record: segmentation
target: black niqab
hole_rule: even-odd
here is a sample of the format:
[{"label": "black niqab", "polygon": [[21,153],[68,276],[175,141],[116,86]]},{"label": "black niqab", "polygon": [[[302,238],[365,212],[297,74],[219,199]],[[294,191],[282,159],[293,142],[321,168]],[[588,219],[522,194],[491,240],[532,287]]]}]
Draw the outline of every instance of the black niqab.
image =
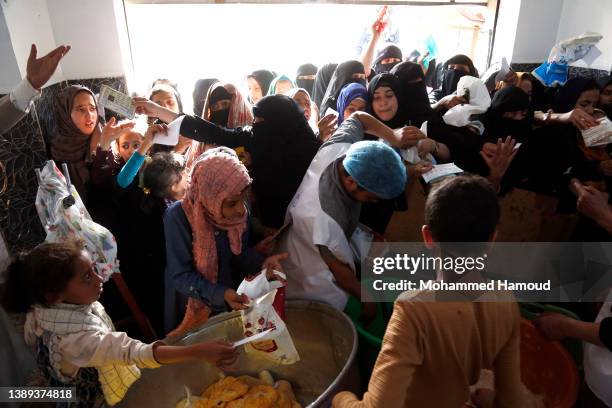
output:
[{"label": "black niqab", "polygon": [[365,78],[363,79],[357,79],[353,78],[353,74],[361,74],[365,75],[365,71],[362,62],[355,60],[351,60],[342,63],[337,66],[333,74],[328,86],[320,108],[321,113],[323,116],[329,107],[336,108],[338,95],[344,86],[351,83],[359,83],[365,86],[366,84]]}]

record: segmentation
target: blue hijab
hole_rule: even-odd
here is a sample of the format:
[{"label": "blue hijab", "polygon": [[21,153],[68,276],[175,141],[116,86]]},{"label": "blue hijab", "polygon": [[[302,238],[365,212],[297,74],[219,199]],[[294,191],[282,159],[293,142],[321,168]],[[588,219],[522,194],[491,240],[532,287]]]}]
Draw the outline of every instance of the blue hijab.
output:
[{"label": "blue hijab", "polygon": [[358,98],[362,98],[367,104],[368,98],[367,90],[362,84],[358,83],[351,83],[344,86],[340,92],[337,103],[337,110],[339,114],[338,119],[338,127],[344,120],[344,111],[350,104],[354,99]]}]

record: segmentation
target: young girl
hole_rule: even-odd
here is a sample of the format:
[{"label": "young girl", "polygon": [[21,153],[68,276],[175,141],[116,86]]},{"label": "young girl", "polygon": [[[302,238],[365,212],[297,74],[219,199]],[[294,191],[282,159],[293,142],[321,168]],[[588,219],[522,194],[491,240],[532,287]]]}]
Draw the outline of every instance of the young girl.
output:
[{"label": "young girl", "polygon": [[169,204],[183,197],[188,178],[184,170],[184,157],[174,152],[159,152],[150,157],[146,156],[153,144],[154,135],[159,132],[164,133],[167,129],[166,124],[152,124],[146,131],[139,149],[135,151],[116,177],[113,194],[113,204],[120,222],[120,231],[116,236],[118,242],[121,267],[125,280],[158,334],[164,333],[163,324],[164,271],[165,263],[165,244],[163,226],[163,215]]},{"label": "young girl", "polygon": [[161,342],[146,344],[128,337],[125,333],[115,331],[112,323],[101,304],[97,301],[102,291],[102,279],[94,268],[94,264],[80,241],[69,241],[59,243],[43,243],[28,253],[19,255],[10,266],[2,300],[7,310],[18,313],[27,313],[25,328],[26,342],[35,347],[37,362],[52,386],[61,387],[76,387],[77,406],[98,407],[104,402],[112,406],[124,397],[129,388],[140,376],[140,368],[154,368],[164,364],[170,364],[199,359],[221,366],[228,364],[235,358],[235,349],[230,345],[221,341],[201,343],[190,346],[168,346]]},{"label": "young girl", "polygon": [[186,331],[206,321],[210,312],[225,311],[228,304],[231,309],[245,309],[246,297],[237,294],[235,290],[245,276],[258,274],[262,268],[281,270],[279,260],[287,255],[270,256],[266,260],[261,253],[266,252],[262,246],[251,248],[247,247],[249,226],[249,212],[245,203],[247,191],[251,181],[248,171],[231,149],[220,147],[206,151],[195,163],[191,176],[191,181],[184,198],[168,208],[164,218],[167,260],[166,267],[166,330],[175,328],[180,318],[180,310],[184,307],[185,297],[189,297],[184,319],[174,333]]}]

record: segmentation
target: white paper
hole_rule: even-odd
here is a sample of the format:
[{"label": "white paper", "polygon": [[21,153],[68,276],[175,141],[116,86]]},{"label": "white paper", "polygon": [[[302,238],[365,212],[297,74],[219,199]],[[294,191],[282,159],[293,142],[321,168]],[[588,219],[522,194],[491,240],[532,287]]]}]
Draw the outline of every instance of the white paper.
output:
[{"label": "white paper", "polygon": [[98,99],[98,103],[105,108],[120,114],[130,119],[133,119],[135,114],[135,106],[131,97],[118,91],[113,89],[106,85],[102,85]]},{"label": "white paper", "polygon": [[590,128],[582,131],[582,135],[586,146],[588,147],[601,146],[606,145],[612,143],[612,122],[606,117],[598,119],[599,125]]},{"label": "white paper", "polygon": [[233,343],[233,347],[237,347],[253,342],[259,341],[261,340],[274,330],[274,329],[270,328],[262,332],[249,337],[246,337],[241,340],[237,341]]},{"label": "white paper", "polygon": [[462,173],[464,171],[453,163],[446,163],[439,165],[435,165],[432,170],[422,175],[423,179],[428,183],[441,177],[442,177],[454,174]]},{"label": "white paper", "polygon": [[336,117],[340,116],[339,115],[339,113],[330,107],[326,110],[324,117],[330,114],[332,114]]},{"label": "white paper", "polygon": [[179,133],[181,124],[184,118],[184,115],[182,115],[173,121],[168,125],[167,134],[159,133],[159,132],[154,135],[153,142],[156,144],[171,146],[175,146],[179,140]]}]

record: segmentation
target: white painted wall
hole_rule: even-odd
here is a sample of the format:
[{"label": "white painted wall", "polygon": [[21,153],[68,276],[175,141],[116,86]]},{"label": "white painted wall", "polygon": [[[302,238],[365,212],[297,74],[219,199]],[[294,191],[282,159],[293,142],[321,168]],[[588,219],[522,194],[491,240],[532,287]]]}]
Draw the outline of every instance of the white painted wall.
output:
[{"label": "white painted wall", "polygon": [[[562,0],[522,0],[520,3],[520,9],[518,22],[516,28],[516,35],[512,44],[513,50],[512,62],[517,63],[523,63],[544,62],[548,56],[552,47],[556,44],[558,30],[563,7],[563,4],[569,2]],[[502,5],[506,0],[502,0]],[[569,0],[570,3],[575,0]]]},{"label": "white painted wall", "polygon": [[[1,0],[3,16],[0,26],[0,49],[2,53],[0,91],[5,93],[12,89],[26,73],[26,65],[31,43],[37,43],[39,55],[43,55],[62,44],[72,45],[72,51],[64,58],[55,74],[47,84],[50,85],[67,79],[79,79],[115,76],[122,76],[131,63],[122,1],[118,0]],[[11,55],[19,69],[15,72],[14,63],[11,69]],[[7,27],[3,31],[3,23]]]},{"label": "white painted wall", "polygon": [[[27,60],[29,55],[31,43],[36,43],[38,48],[39,55],[43,55],[55,48],[56,44],[53,33],[47,10],[47,0],[9,0],[0,2],[4,14],[6,25],[8,29],[14,55],[16,59],[20,74],[20,78],[17,78],[13,86],[17,84],[21,78],[25,77],[26,73]],[[64,80],[61,67],[56,72],[49,82],[51,84]]]},{"label": "white painted wall", "polygon": [[[603,39],[598,43],[598,48],[604,53],[592,63],[591,68],[600,69],[609,71],[612,66],[612,1],[608,0],[565,0],[562,9],[559,27],[557,34],[557,42],[570,38],[588,31],[598,32],[603,35]],[[583,60],[571,65],[582,66],[586,66]]]},{"label": "white painted wall", "polygon": [[15,84],[19,82],[21,76],[11,41],[8,29],[2,8],[0,8],[0,90],[0,94],[5,94],[9,92]]},{"label": "white painted wall", "polygon": [[53,32],[53,36],[57,44],[68,44],[72,45],[72,51],[62,60],[62,68],[67,79],[74,79],[95,78],[113,76],[121,76],[124,72],[119,41],[117,22],[115,16],[114,0],[47,0],[47,9]]}]

